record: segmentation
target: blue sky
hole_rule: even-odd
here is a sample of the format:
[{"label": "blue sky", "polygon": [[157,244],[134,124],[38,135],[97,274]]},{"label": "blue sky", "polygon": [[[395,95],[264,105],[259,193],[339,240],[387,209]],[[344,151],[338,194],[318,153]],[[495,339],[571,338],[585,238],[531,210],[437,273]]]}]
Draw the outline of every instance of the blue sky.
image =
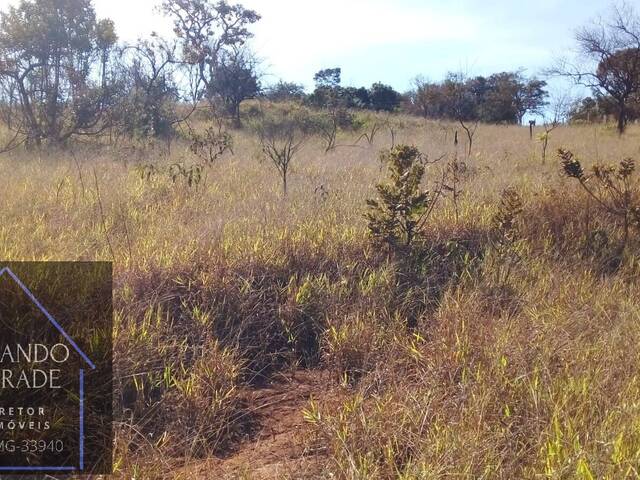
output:
[{"label": "blue sky", "polygon": [[[410,87],[412,79],[420,75],[432,80],[439,80],[449,71],[464,71],[471,75],[488,74],[499,71],[525,68],[529,74],[537,74],[551,63],[554,56],[562,55],[572,48],[575,29],[606,11],[609,2],[602,0],[328,0],[317,1],[287,0],[243,0],[243,4],[258,11],[264,18],[254,27],[255,37],[253,45],[263,62],[267,83],[282,79],[312,86],[313,74],[321,68],[340,66],[343,70],[343,83],[354,85],[369,85],[377,80],[387,83],[402,91]],[[115,19],[121,38],[130,40],[154,30],[167,31],[167,23],[153,11],[155,0],[94,0],[98,13]]]},{"label": "blue sky", "polygon": [[[419,75],[438,81],[449,71],[463,71],[470,75],[488,74],[499,71],[525,68],[528,74],[537,74],[557,57],[572,49],[575,29],[606,11],[610,3],[606,0],[328,0],[317,1],[289,0],[236,0],[260,13],[263,18],[253,29],[255,36],[253,47],[263,61],[262,69],[267,73],[265,83],[271,83],[280,79],[302,83],[311,88],[313,73],[322,68],[340,66],[343,70],[343,83],[361,86],[381,81],[403,91],[410,87],[412,79]],[[153,10],[159,0],[94,0],[99,16],[113,18],[122,40],[134,40],[153,31],[170,32],[168,22]],[[0,0],[0,7],[12,3],[17,0]]]}]

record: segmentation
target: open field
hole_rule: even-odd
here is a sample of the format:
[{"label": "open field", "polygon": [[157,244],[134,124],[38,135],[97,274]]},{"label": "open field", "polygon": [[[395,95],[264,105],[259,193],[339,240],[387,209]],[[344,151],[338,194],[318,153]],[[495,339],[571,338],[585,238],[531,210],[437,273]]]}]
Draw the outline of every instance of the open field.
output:
[{"label": "open field", "polygon": [[[449,194],[436,205],[418,254],[391,255],[371,241],[364,216],[367,198],[375,197],[375,185],[387,176],[378,153],[392,144],[387,131],[379,133],[373,146],[344,133],[336,149],[326,154],[316,140],[310,140],[295,158],[285,198],[275,168],[261,157],[258,141],[247,131],[233,131],[234,150],[206,168],[197,186],[159,173],[145,175],[144,165],[164,166],[193,160],[184,140],[141,148],[76,144],[68,151],[35,154],[20,150],[0,157],[0,258],[11,260],[110,260],[115,271],[117,455],[117,478],[333,478],[352,479],[505,478],[638,478],[640,474],[640,289],[638,282],[639,235],[635,229],[624,252],[619,251],[620,228],[575,183],[562,176],[556,150],[565,146],[588,164],[617,162],[640,154],[640,128],[632,124],[623,138],[604,125],[561,126],[552,132],[547,161],[542,164],[540,142],[524,127],[479,125],[468,160],[463,132],[457,147],[452,143],[456,126],[397,116],[396,143],[415,145],[431,159],[446,157],[427,168],[424,187],[432,189],[447,161],[456,155],[467,164],[457,208]],[[523,213],[516,219],[518,235],[506,254],[491,241],[503,190],[512,186],[523,200]]]}]

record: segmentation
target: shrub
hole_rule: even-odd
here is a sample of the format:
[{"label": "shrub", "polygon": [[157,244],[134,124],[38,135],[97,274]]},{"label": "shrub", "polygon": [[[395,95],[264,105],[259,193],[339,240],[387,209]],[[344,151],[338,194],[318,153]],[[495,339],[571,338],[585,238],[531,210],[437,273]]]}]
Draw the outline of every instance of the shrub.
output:
[{"label": "shrub", "polygon": [[436,197],[432,196],[430,192],[421,190],[421,182],[425,172],[424,162],[425,158],[416,147],[403,145],[399,145],[381,154],[381,160],[388,165],[389,183],[381,183],[376,186],[379,198],[366,200],[370,211],[365,215],[369,222],[369,230],[373,238],[386,244],[391,248],[395,248],[401,245],[410,246],[424,221],[432,210]]},{"label": "shrub", "polygon": [[190,131],[190,141],[191,139],[190,151],[204,162],[210,164],[212,163],[227,152],[233,153],[233,139],[231,135],[220,128],[215,128],[211,126],[206,129],[204,133],[200,134],[194,131]]},{"label": "shrub", "polygon": [[576,180],[582,188],[596,203],[605,213],[613,217],[614,221],[621,222],[623,230],[622,250],[626,247],[632,226],[640,231],[640,190],[636,181],[633,177],[635,170],[635,161],[630,158],[623,159],[618,166],[597,164],[592,167],[590,173],[586,173],[581,163],[570,150],[559,149],[558,154],[564,173],[568,177]]}]

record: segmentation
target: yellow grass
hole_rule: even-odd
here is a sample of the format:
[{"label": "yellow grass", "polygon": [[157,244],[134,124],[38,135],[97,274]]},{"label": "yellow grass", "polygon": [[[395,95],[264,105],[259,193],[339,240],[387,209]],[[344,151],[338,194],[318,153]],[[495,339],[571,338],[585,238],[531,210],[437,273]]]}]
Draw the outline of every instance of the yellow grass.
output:
[{"label": "yellow grass", "polygon": [[[147,164],[195,163],[184,142],[173,143],[170,155],[162,144],[136,153],[128,146],[75,145],[72,152],[13,152],[0,159],[0,258],[11,260],[113,260],[115,270],[117,410],[122,416],[118,424],[117,475],[123,478],[170,478],[173,466],[223,451],[239,438],[242,427],[242,391],[252,388],[255,368],[277,369],[290,361],[303,365],[295,341],[287,343],[288,328],[318,328],[319,366],[336,373],[331,380],[343,386],[344,397],[338,410],[321,399],[307,406],[308,442],[325,451],[317,478],[371,479],[484,478],[638,478],[640,474],[640,289],[637,283],[637,239],[620,268],[606,270],[600,260],[581,254],[586,211],[599,228],[609,225],[571,182],[561,177],[554,149],[566,146],[586,162],[616,162],[627,156],[639,157],[640,129],[633,125],[621,140],[612,129],[600,125],[560,127],[552,132],[547,163],[541,164],[541,144],[523,127],[480,125],[476,134],[457,225],[450,199],[441,201],[428,228],[434,245],[453,239],[484,239],[504,188],[514,186],[525,200],[524,239],[519,252],[521,257],[506,285],[492,281],[500,263],[483,243],[480,257],[446,278],[435,306],[421,311],[416,332],[404,328],[404,315],[430,291],[422,284],[416,294],[397,288],[402,278],[396,266],[370,243],[364,218],[365,202],[385,173],[377,158],[380,149],[391,145],[387,131],[378,135],[374,146],[342,146],[326,155],[316,140],[310,141],[295,159],[286,200],[274,167],[260,158],[258,142],[247,132],[234,132],[235,152],[206,169],[206,178],[195,188],[161,174],[143,179],[136,166]],[[462,128],[402,117],[396,142],[414,144],[431,158],[454,154],[453,131],[459,129],[458,155],[464,159],[465,139]],[[147,393],[151,387],[162,389],[161,405],[195,423],[216,423],[202,450],[183,445],[196,434],[184,422],[170,425],[144,415],[158,400]],[[253,321],[270,332],[282,361],[264,359],[275,352],[250,337],[235,342],[221,334],[229,323],[251,327]],[[427,168],[426,187],[438,179],[441,163]],[[138,391],[134,407],[122,400],[128,388]],[[191,379],[196,387],[187,394],[178,387]],[[154,441],[141,440],[139,431],[154,431]],[[350,145],[357,136],[344,134],[338,144]],[[188,354],[197,344],[201,359]],[[186,416],[196,404],[199,416]],[[162,381],[168,369],[172,382]],[[610,227],[612,243],[618,231]]]}]

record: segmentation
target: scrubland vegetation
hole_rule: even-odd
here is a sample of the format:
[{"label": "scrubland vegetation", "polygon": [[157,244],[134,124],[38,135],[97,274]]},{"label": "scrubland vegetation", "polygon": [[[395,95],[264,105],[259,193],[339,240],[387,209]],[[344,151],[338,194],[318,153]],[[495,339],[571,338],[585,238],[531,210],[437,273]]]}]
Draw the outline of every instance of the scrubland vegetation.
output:
[{"label": "scrubland vegetation", "polygon": [[[330,372],[324,377],[329,398],[315,397],[303,407],[311,478],[432,478],[450,476],[469,478],[636,478],[638,465],[638,348],[637,223],[633,221],[623,250],[623,223],[562,172],[561,158],[541,164],[538,143],[521,127],[480,125],[475,152],[467,159],[464,145],[453,147],[452,125],[399,117],[398,143],[415,145],[426,159],[420,190],[430,190],[434,208],[411,243],[378,243],[369,236],[366,200],[376,198],[375,184],[388,178],[378,152],[391,146],[389,132],[381,133],[372,145],[338,148],[326,154],[318,138],[308,142],[293,161],[287,197],[282,196],[278,172],[263,160],[258,137],[234,131],[234,147],[206,169],[198,185],[162,174],[142,174],[138,167],[151,161],[159,169],[194,157],[188,141],[175,141],[169,154],[162,143],[132,155],[130,148],[77,145],[70,151],[14,154],[3,159],[2,257],[14,260],[113,260],[115,266],[117,425],[116,474],[132,478],[172,477],[192,463],[239,448],[257,427],[247,393],[293,369]],[[585,176],[593,162],[612,163],[636,154],[639,131],[632,127],[621,142],[614,130],[599,126],[561,126],[553,132],[552,146],[566,148],[582,159]],[[448,166],[456,157],[464,166],[454,204]],[[349,143],[360,135],[346,133],[340,142]]]},{"label": "scrubland vegetation", "polygon": [[[339,67],[319,70],[312,94],[287,81],[264,87],[247,42],[260,15],[239,5],[199,0],[164,0],[159,11],[173,21],[175,38],[152,37],[130,45],[119,44],[114,22],[96,19],[90,0],[28,0],[0,16],[0,119],[2,123],[0,257],[9,260],[108,260],[114,265],[116,451],[114,465],[116,478],[304,478],[375,479],[488,478],[615,479],[640,477],[640,285],[640,187],[633,159],[639,156],[640,129],[634,124],[640,89],[640,22],[630,9],[616,11],[611,24],[584,31],[576,38],[592,70],[561,62],[552,71],[588,85],[598,98],[549,105],[545,82],[517,71],[472,78],[453,73],[441,82],[416,81],[414,90],[401,94],[377,81],[369,88],[342,87]],[[286,438],[261,457],[265,414]],[[519,126],[532,113],[544,116],[543,126]],[[297,403],[285,398],[298,389]]]}]

